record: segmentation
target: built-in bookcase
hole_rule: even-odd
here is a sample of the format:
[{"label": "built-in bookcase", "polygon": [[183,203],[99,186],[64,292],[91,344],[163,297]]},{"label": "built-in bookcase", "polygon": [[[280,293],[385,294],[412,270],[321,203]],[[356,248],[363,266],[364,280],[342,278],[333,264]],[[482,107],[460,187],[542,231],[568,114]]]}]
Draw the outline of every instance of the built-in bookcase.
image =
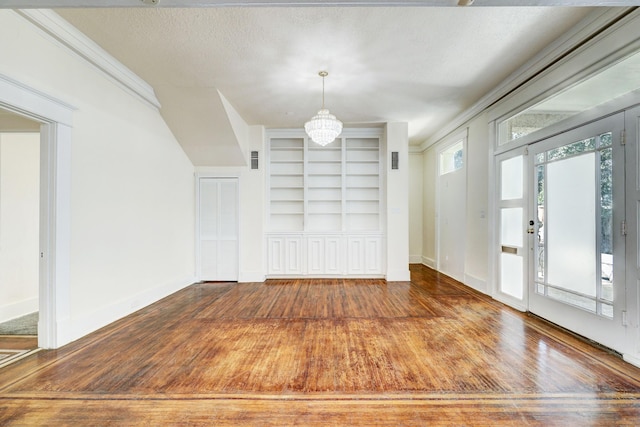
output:
[{"label": "built-in bookcase", "polygon": [[382,215],[383,211],[381,137],[366,131],[364,136],[343,136],[323,147],[312,142],[303,134],[290,131],[281,131],[269,134],[267,143],[268,151],[268,274],[273,277],[284,275],[344,275],[379,276],[383,271],[381,259],[383,239]]},{"label": "built-in bookcase", "polygon": [[304,225],[305,198],[304,159],[304,138],[278,138],[271,140],[269,166],[270,226],[271,230],[288,231],[303,231]]},{"label": "built-in bookcase", "polygon": [[310,231],[314,232],[359,231],[381,231],[380,217],[381,207],[380,187],[381,183],[380,166],[380,138],[340,138],[325,147],[317,145],[303,137],[299,138],[288,138],[272,137],[269,141],[269,193],[270,201],[269,230],[274,231]]}]

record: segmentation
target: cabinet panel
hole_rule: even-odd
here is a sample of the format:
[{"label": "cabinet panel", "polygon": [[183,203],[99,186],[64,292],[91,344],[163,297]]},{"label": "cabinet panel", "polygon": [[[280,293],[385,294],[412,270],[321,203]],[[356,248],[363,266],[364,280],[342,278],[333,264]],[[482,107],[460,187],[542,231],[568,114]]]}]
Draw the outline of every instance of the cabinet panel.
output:
[{"label": "cabinet panel", "polygon": [[284,266],[285,252],[285,242],[284,238],[276,238],[270,237],[268,240],[268,274],[278,275],[279,274],[284,274],[285,270]]},{"label": "cabinet panel", "polygon": [[349,237],[348,240],[348,254],[347,258],[348,268],[347,274],[365,274],[365,261],[364,257],[365,253],[365,241],[364,237]]},{"label": "cabinet panel", "polygon": [[382,268],[381,264],[382,260],[382,243],[381,238],[377,237],[374,238],[370,237],[365,239],[365,253],[366,261],[365,270],[367,274],[378,274],[382,273]]},{"label": "cabinet panel", "polygon": [[302,263],[302,239],[297,237],[286,237],[285,240],[285,274],[303,274]]},{"label": "cabinet panel", "polygon": [[342,274],[342,264],[341,262],[343,258],[342,249],[342,238],[338,237],[327,237],[325,240],[325,252],[324,250],[325,258],[325,274]]},{"label": "cabinet panel", "polygon": [[307,274],[324,274],[325,270],[325,240],[321,237],[309,237],[307,240]]}]

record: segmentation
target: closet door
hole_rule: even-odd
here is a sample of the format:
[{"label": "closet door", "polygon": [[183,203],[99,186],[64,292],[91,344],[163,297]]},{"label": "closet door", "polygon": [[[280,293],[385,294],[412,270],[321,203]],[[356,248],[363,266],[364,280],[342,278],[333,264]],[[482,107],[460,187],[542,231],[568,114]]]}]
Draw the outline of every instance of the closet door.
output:
[{"label": "closet door", "polygon": [[198,273],[198,278],[203,281],[238,281],[238,275],[238,180],[234,178],[209,178],[201,177],[198,181],[198,219],[197,223],[198,233],[198,259],[197,263]]}]

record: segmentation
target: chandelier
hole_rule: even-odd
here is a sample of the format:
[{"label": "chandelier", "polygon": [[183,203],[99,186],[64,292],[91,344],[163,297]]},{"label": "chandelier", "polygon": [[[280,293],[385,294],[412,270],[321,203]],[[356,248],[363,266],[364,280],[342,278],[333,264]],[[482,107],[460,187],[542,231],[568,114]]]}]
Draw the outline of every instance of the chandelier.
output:
[{"label": "chandelier", "polygon": [[315,116],[305,123],[305,130],[309,137],[316,143],[322,146],[325,146],[334,141],[336,137],[340,135],[343,125],[341,121],[337,120],[336,116],[330,114],[329,110],[324,108],[324,78],[329,74],[325,71],[320,71],[318,75],[322,77],[323,86],[322,87],[322,107]]}]

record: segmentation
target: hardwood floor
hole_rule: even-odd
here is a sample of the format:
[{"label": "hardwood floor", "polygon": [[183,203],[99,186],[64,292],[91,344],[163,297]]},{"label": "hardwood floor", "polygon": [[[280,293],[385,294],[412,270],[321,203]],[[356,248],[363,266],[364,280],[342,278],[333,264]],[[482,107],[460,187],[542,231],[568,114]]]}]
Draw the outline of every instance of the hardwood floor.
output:
[{"label": "hardwood floor", "polygon": [[204,283],[190,287],[59,350],[43,351],[0,370],[0,425],[250,425],[271,426],[294,425],[493,425],[587,426],[636,425],[640,424],[640,370],[534,317],[511,310],[430,269],[412,265],[412,282],[387,283],[382,280],[274,280],[251,284]]}]

